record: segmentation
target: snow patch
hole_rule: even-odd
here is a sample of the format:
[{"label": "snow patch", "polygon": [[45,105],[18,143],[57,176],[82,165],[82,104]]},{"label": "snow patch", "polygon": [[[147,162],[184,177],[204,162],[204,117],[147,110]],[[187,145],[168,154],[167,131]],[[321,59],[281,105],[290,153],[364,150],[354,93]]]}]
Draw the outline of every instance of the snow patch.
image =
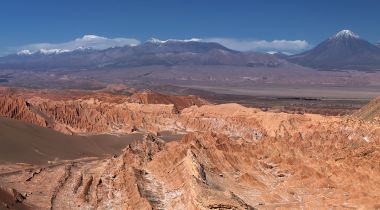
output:
[{"label": "snow patch", "polygon": [[358,35],[351,31],[347,29],[343,30],[342,30],[335,35],[334,38],[354,38],[358,39],[359,37]]},{"label": "snow patch", "polygon": [[140,41],[132,38],[110,38],[94,35],[86,35],[67,42],[59,43],[40,43],[32,44],[21,47],[21,51],[19,51],[18,55],[29,55],[34,53],[49,54],[58,54],[67,52],[71,52],[77,50],[83,50],[90,49],[101,50],[115,47],[132,46],[140,45]]},{"label": "snow patch", "polygon": [[76,49],[72,50],[66,49],[40,49],[35,51],[27,50],[22,50],[18,52],[17,51],[17,55],[25,55],[42,54],[47,55],[58,54],[71,52],[78,51],[84,51],[91,50],[94,48],[81,46]]},{"label": "snow patch", "polygon": [[51,54],[59,54],[64,53],[71,52],[71,50],[61,49],[40,49],[38,52],[42,54],[50,55]]},{"label": "snow patch", "polygon": [[279,53],[278,51],[268,51],[265,53],[273,55]]},{"label": "snow patch", "polygon": [[147,41],[147,42],[159,44],[163,44],[169,42],[199,42],[202,40],[198,38],[184,39],[185,40],[175,39],[161,40],[156,38],[152,38],[148,40]]},{"label": "snow patch", "polygon": [[29,50],[24,50],[26,49],[22,50],[18,52],[17,51],[17,55],[29,55],[34,54]]},{"label": "snow patch", "polygon": [[294,55],[292,53],[281,51],[267,51],[266,53],[272,55],[279,54],[290,55]]}]

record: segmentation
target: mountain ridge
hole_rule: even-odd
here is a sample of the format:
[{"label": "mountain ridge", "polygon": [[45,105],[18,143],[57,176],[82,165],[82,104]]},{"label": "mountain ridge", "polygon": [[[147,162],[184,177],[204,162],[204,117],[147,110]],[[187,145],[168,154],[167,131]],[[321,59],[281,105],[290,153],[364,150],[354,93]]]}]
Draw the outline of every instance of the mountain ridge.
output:
[{"label": "mountain ridge", "polygon": [[32,52],[28,50],[22,50],[16,54],[0,57],[0,69],[45,70],[65,69],[67,70],[90,69],[125,68],[145,66],[174,66],[178,65],[195,66],[210,66],[214,65],[256,67],[280,67],[286,61],[307,67],[324,70],[350,70],[369,71],[380,70],[380,51],[379,44],[375,45],[363,39],[353,32],[349,30],[345,29],[330,37],[312,49],[295,55],[288,55],[277,53],[273,54],[257,52],[242,52],[230,49],[216,42],[205,42],[199,39],[179,40],[173,39],[165,40],[161,40],[153,38],[141,44],[135,45],[126,45],[122,47],[112,47],[105,49],[98,49],[79,47],[74,50],[56,49],[42,49]]},{"label": "mountain ridge", "polygon": [[347,30],[343,30],[322,42],[314,48],[308,51],[288,57],[287,60],[301,65],[321,69],[333,70],[337,69],[346,70],[380,70],[380,49],[374,45],[363,39],[351,31]]},{"label": "mountain ridge", "polygon": [[220,44],[212,42],[203,42],[191,40],[189,41],[181,41],[175,40],[159,41],[155,40],[153,41],[148,41],[140,45],[109,48],[104,50],[83,49],[71,51],[49,50],[51,51],[40,51],[33,53],[26,51],[18,55],[16,54],[7,56],[0,58],[0,68],[5,69],[40,69],[79,68],[90,68],[94,69],[108,67],[113,68],[142,66],[159,65],[169,66],[176,65],[219,65],[242,66],[264,66],[275,67],[281,64],[276,57],[265,53],[251,52],[240,52],[229,49]]}]

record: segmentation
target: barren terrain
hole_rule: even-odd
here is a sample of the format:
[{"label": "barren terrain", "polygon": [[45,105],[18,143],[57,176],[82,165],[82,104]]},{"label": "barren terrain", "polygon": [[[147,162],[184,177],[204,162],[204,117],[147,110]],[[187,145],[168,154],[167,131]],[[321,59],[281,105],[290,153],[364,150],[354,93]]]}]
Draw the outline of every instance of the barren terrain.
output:
[{"label": "barren terrain", "polygon": [[[28,163],[29,155],[9,156],[7,162],[0,166],[0,203],[3,207],[39,209],[194,209],[264,209],[272,208],[295,209],[325,209],[334,208],[375,209],[380,207],[380,165],[377,161],[380,157],[380,125],[378,121],[378,99],[372,102],[353,115],[335,116],[301,113],[276,112],[244,107],[237,104],[226,104],[214,105],[200,98],[164,95],[152,92],[138,93],[116,93],[113,86],[113,93],[101,91],[74,91],[61,98],[65,91],[3,89],[1,100],[1,116],[18,120],[3,120],[2,129],[26,130],[31,137],[14,134],[8,139],[2,139],[2,145],[18,143],[26,146],[10,147],[15,154],[20,154],[24,151],[32,152],[28,144],[36,148],[52,162],[41,164],[11,164],[17,162]],[[110,155],[123,144],[128,143],[119,155],[109,156],[91,155],[104,153],[96,145],[106,150],[112,138],[117,147],[110,146]],[[123,135],[129,138],[138,133],[140,138],[132,142],[117,143]],[[115,137],[98,136],[94,140],[92,135],[111,135]],[[39,140],[53,135],[53,139]],[[56,145],[51,141],[63,142]],[[82,155],[75,155],[82,150]],[[71,144],[76,150],[70,149]]]},{"label": "barren terrain", "polygon": [[[351,114],[365,104],[378,95],[380,87],[380,72],[351,71],[347,70],[333,71],[321,71],[288,63],[284,63],[280,68],[259,67],[203,66],[152,66],[121,68],[91,69],[68,69],[31,71],[21,70],[0,70],[0,78],[4,79],[1,85],[11,87],[20,87],[38,89],[66,89],[104,90],[115,84],[127,85],[130,89],[124,93],[129,93],[131,88],[137,91],[143,91],[147,89],[173,95],[194,95],[199,96],[214,103],[238,103],[250,107],[270,109],[291,112],[303,112],[333,115],[340,115]],[[123,89],[118,91],[118,93],[123,93]]]},{"label": "barren terrain", "polygon": [[15,1],[1,1],[0,16],[2,32],[0,38],[0,210],[200,210],[337,209],[380,210],[380,44],[379,39],[380,1],[239,1],[169,1],[24,1]]}]

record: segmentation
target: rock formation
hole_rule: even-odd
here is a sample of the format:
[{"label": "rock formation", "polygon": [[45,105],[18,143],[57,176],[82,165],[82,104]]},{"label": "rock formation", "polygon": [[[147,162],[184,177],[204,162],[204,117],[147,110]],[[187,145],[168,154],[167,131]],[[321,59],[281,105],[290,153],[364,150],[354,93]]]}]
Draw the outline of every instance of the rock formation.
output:
[{"label": "rock formation", "polygon": [[21,120],[46,127],[50,127],[58,131],[68,134],[76,134],[87,135],[111,133],[112,134],[119,134],[130,133],[136,128],[156,132],[160,130],[171,130],[177,117],[178,111],[190,106],[207,104],[207,102],[196,97],[188,96],[169,96],[157,93],[149,92],[139,94],[135,94],[131,97],[119,95],[113,95],[102,93],[91,94],[83,96],[83,93],[75,92],[72,97],[65,95],[60,98],[51,93],[32,92],[22,93],[18,92],[10,94],[6,92],[0,95],[0,116]]},{"label": "rock formation", "polygon": [[32,111],[32,107],[31,106],[27,101],[22,98],[16,97],[11,96],[13,95],[2,95],[4,96],[0,96],[0,116],[14,119],[21,120],[35,124],[41,126],[47,126],[47,124],[45,120],[40,116]]},{"label": "rock formation", "polygon": [[210,104],[208,102],[196,96],[182,96],[166,95],[151,91],[143,91],[145,92],[136,93],[131,96],[129,101],[131,102],[145,104],[172,104],[174,105],[176,109],[181,110],[188,107],[196,105],[197,106],[201,106],[206,104]]},{"label": "rock formation", "polygon": [[350,140],[344,135],[321,129],[305,136],[297,135],[285,138],[277,138],[267,137],[258,141],[248,142],[241,139],[232,139],[224,135],[211,132],[198,132],[190,133],[181,140],[166,143],[153,135],[146,136],[145,140],[132,144],[124,150],[122,156],[89,162],[74,162],[42,168],[32,169],[2,174],[0,180],[6,189],[15,189],[25,195],[23,204],[32,208],[45,209],[61,209],[65,208],[80,209],[107,209],[111,208],[142,209],[227,209],[305,208],[307,209],[352,208],[374,209],[379,207],[380,167],[377,160],[380,158],[378,138],[370,143],[362,140]]},{"label": "rock formation", "polygon": [[367,105],[363,107],[355,113],[354,112],[354,116],[360,119],[368,121],[375,121],[380,122],[380,97],[379,97],[377,98],[376,98],[371,101]]},{"label": "rock formation", "polygon": [[[275,209],[335,209],[375,209],[380,208],[380,125],[352,117],[331,117],[312,114],[295,114],[267,112],[234,104],[192,106],[177,111],[174,105],[103,101],[96,99],[81,99],[57,100],[33,97],[26,100],[30,105],[23,112],[43,116],[48,125],[57,130],[63,128],[75,134],[127,133],[137,129],[146,134],[143,140],[132,143],[123,150],[121,155],[103,159],[73,160],[51,164],[46,166],[6,165],[0,167],[0,205],[11,207],[17,203],[26,208],[37,209]],[[158,135],[162,130],[186,134],[180,141],[165,141]]]}]

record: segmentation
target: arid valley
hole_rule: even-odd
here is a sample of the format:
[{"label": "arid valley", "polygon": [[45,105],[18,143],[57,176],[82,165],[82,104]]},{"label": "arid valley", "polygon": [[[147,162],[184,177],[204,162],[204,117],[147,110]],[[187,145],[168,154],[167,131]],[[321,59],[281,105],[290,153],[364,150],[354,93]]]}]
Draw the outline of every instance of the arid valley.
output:
[{"label": "arid valley", "polygon": [[0,3],[0,24],[2,28],[0,38],[0,210],[205,210],[360,209],[380,209],[380,53],[379,2],[375,0],[262,1],[190,0],[140,1],[126,0],[103,1],[99,0],[33,0],[5,0]]},{"label": "arid valley", "polygon": [[126,208],[131,209],[180,209],[185,207],[196,209],[253,209],[282,208],[379,208],[379,179],[380,107],[380,100],[375,100],[352,115],[332,116],[304,113],[288,113],[276,111],[265,111],[255,108],[247,108],[237,104],[213,104],[195,96],[171,96],[149,91],[126,94],[130,90],[124,89],[124,94],[113,93],[109,90],[93,91],[68,91],[12,89],[3,88],[0,97],[1,129],[1,204],[13,208],[63,209],[67,208],[90,209]]}]

